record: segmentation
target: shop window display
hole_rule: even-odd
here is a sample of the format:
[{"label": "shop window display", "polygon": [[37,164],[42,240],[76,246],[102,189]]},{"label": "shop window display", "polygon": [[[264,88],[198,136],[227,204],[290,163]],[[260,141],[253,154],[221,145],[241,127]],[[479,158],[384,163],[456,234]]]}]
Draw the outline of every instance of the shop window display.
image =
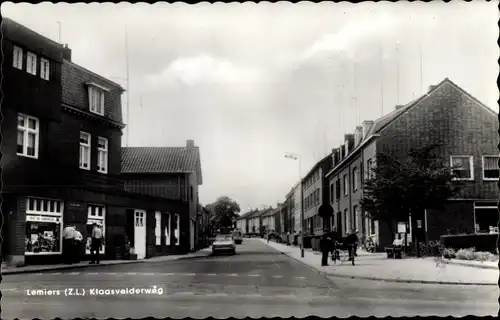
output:
[{"label": "shop window display", "polygon": [[62,219],[63,205],[62,201],[48,199],[28,198],[26,208],[25,247],[25,254],[29,255],[38,254],[61,254],[62,242]]},{"label": "shop window display", "polygon": [[100,254],[105,254],[105,243],[106,239],[105,228],[105,207],[96,205],[88,205],[88,217],[86,227],[87,233],[86,246],[85,250],[87,255],[91,254],[91,239],[93,224],[96,223],[98,228],[100,228],[102,232],[102,245],[100,249]]}]

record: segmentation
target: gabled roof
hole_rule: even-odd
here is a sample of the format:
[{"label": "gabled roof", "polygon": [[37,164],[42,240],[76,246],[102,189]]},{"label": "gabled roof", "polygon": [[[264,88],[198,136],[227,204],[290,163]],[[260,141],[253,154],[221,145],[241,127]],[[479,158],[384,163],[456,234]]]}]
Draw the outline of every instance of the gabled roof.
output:
[{"label": "gabled roof", "polygon": [[432,87],[433,88],[417,99],[401,107],[374,121],[374,122],[370,129],[358,146],[333,168],[325,175],[328,176],[338,168],[343,166],[343,165],[350,157],[354,153],[364,147],[365,143],[378,135],[386,128],[392,124],[403,114],[407,111],[421,103],[421,102],[434,93],[443,85],[447,83],[453,86],[453,87],[473,100],[479,105],[487,110],[497,116],[497,114],[491,109],[457,85],[448,78],[446,78],[438,84]]},{"label": "gabled roof", "polygon": [[252,210],[252,211],[247,212],[243,214],[236,218],[236,220],[240,220],[244,219],[250,215],[251,214],[255,212],[256,212],[256,210]]},{"label": "gabled roof", "polygon": [[[303,180],[304,180],[309,176],[311,175],[314,170],[315,170],[320,166],[329,162],[330,162],[330,166],[328,167],[331,167],[332,159],[332,153],[329,153],[329,154],[316,163],[308,172],[304,177],[303,175]],[[328,169],[329,171],[329,168]]]},{"label": "gabled roof", "polygon": [[123,147],[122,152],[121,162],[122,173],[127,174],[135,173],[140,174],[196,173],[198,178],[198,184],[201,185],[203,181],[201,169],[199,147]]}]

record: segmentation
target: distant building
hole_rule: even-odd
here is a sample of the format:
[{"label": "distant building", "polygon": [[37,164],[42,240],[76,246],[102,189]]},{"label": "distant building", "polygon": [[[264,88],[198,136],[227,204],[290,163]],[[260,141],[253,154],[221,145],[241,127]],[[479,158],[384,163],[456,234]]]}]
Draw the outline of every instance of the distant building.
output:
[{"label": "distant building", "polygon": [[[198,193],[198,188],[203,182],[202,178],[201,163],[199,148],[194,145],[194,141],[188,139],[185,147],[122,147],[122,175],[125,182],[125,189],[129,192],[154,196],[166,199],[180,201],[184,204],[183,209],[174,212],[170,211],[161,213],[163,223],[161,228],[168,228],[168,238],[165,243],[161,242],[148,248],[155,254],[165,254],[179,251],[183,252],[195,250],[195,245],[200,234],[197,227],[199,198]],[[171,246],[176,243],[176,239],[180,240],[180,246]]]},{"label": "distant building", "polygon": [[370,174],[370,168],[375,168],[377,155],[382,152],[392,154],[402,159],[406,158],[411,149],[435,143],[443,144],[436,151],[437,155],[454,166],[458,166],[457,172],[465,184],[458,198],[450,199],[446,209],[441,211],[427,210],[427,223],[422,225],[422,229],[427,228],[428,240],[438,240],[440,235],[447,233],[460,233],[487,232],[490,226],[496,226],[498,221],[497,203],[499,196],[497,185],[499,176],[498,162],[499,152],[497,147],[498,135],[498,114],[480,102],[447,78],[437,85],[431,86],[426,94],[406,105],[396,107],[394,111],[374,121],[364,121],[362,125],[357,127],[354,135],[346,135],[346,143],[333,151],[333,168],[326,175],[329,180],[332,206],[335,212],[335,223],[340,226],[343,234],[354,228],[367,235],[372,235],[381,247],[392,242],[387,226],[379,221],[373,221],[362,212],[359,201],[363,196],[363,185]]}]

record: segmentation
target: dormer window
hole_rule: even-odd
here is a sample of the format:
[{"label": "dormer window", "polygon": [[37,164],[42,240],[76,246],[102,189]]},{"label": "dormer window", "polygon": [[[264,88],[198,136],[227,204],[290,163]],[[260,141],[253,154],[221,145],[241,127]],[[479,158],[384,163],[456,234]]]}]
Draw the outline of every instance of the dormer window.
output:
[{"label": "dormer window", "polygon": [[89,98],[89,108],[90,112],[103,116],[104,114],[104,110],[105,92],[110,90],[103,87],[93,83],[89,83],[88,86],[88,90],[89,90],[88,94]]},{"label": "dormer window", "polygon": [[349,148],[348,141],[345,141],[345,156],[347,156],[349,152]]},{"label": "dormer window", "polygon": [[18,68],[16,69],[22,70],[23,68],[23,51],[20,47],[14,46],[13,51],[13,67]]}]

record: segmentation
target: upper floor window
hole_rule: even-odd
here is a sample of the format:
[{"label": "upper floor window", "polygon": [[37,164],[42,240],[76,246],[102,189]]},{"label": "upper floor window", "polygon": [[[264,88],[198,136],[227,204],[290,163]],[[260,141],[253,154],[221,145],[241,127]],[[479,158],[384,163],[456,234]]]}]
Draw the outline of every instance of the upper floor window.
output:
[{"label": "upper floor window", "polygon": [[28,52],[27,55],[26,71],[30,74],[35,75],[37,74],[37,57],[34,53]]},{"label": "upper floor window", "polygon": [[17,155],[34,158],[38,158],[39,132],[39,119],[34,117],[22,114],[18,114],[17,139]]},{"label": "upper floor window", "polygon": [[370,159],[368,160],[367,161],[367,173],[368,179],[372,179],[374,175],[373,168],[373,161],[374,160]]},{"label": "upper floor window", "polygon": [[453,173],[455,174],[458,180],[473,180],[473,157],[471,156],[451,156],[451,165]]},{"label": "upper floor window", "polygon": [[18,68],[16,69],[22,70],[23,66],[23,51],[20,47],[14,46],[13,51],[13,67]]},{"label": "upper floor window", "polygon": [[101,115],[104,115],[104,90],[93,85],[89,85],[89,108],[91,112]]},{"label": "upper floor window", "polygon": [[334,184],[332,184],[334,183],[330,184],[330,202],[333,203],[334,201],[334,196],[335,192],[334,188]]},{"label": "upper floor window", "polygon": [[79,162],[79,166],[81,169],[90,170],[90,156],[91,152],[90,151],[91,137],[89,133],[84,132],[80,132],[80,145]]},{"label": "upper floor window", "polygon": [[499,158],[499,156],[483,156],[483,179],[486,180],[498,180],[500,176],[500,172],[498,164]]},{"label": "upper floor window", "polygon": [[98,166],[97,171],[101,173],[107,173],[108,169],[108,139],[102,137],[98,137],[98,143],[97,141],[98,147]]},{"label": "upper floor window", "polygon": [[48,59],[42,58],[41,57],[40,64],[40,68],[41,66],[40,73],[40,77],[43,79],[48,81],[49,79],[50,67],[50,63]]},{"label": "upper floor window", "polygon": [[348,194],[348,179],[347,174],[344,174],[343,179],[344,195],[347,196]]},{"label": "upper floor window", "polygon": [[105,207],[100,205],[88,205],[88,218],[93,218],[104,219],[105,217]]},{"label": "upper floor window", "polygon": [[336,199],[339,200],[341,195],[341,184],[340,179],[337,179],[335,185],[336,183],[335,187],[336,195]]},{"label": "upper floor window", "polygon": [[356,168],[354,168],[352,173],[353,179],[353,191],[356,191],[358,188],[358,169]]}]

